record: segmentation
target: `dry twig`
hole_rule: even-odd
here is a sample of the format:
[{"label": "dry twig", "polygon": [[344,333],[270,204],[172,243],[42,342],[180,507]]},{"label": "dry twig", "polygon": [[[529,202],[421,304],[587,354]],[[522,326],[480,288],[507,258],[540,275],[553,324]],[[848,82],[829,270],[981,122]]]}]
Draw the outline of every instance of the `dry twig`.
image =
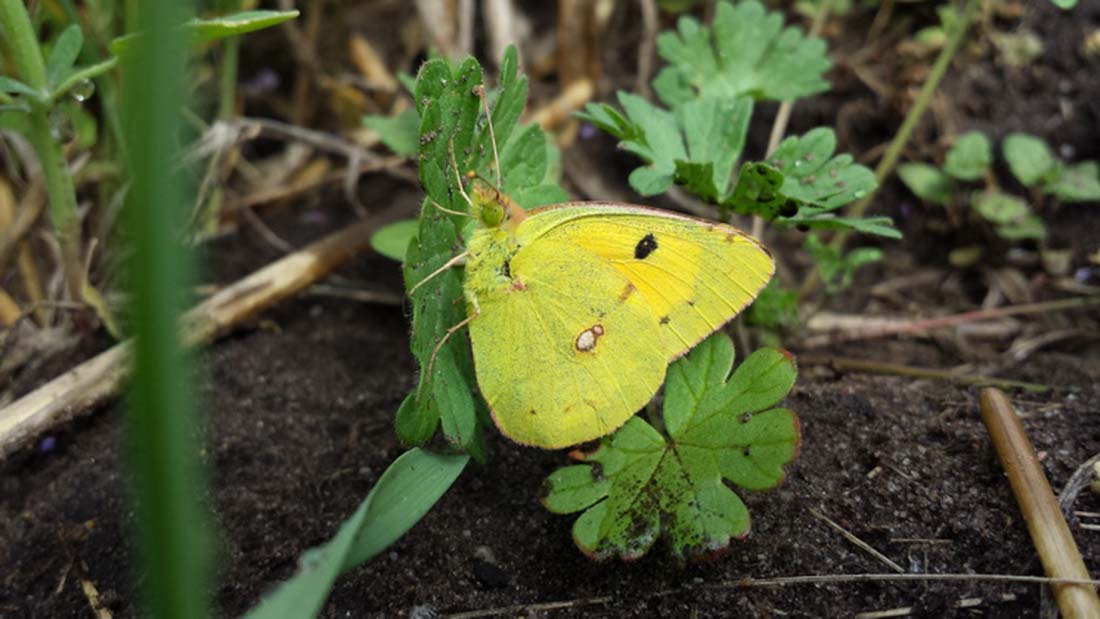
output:
[{"label": "dry twig", "polygon": [[[189,347],[205,343],[224,331],[309,285],[367,247],[373,231],[396,217],[396,210],[391,209],[366,221],[359,221],[265,267],[213,295],[185,314],[181,321],[181,337]],[[119,344],[63,374],[0,411],[0,459],[48,429],[75,417],[116,396],[130,371],[131,343],[127,341]]]},{"label": "dry twig", "polygon": [[869,554],[877,560],[881,562],[891,569],[898,573],[905,573],[905,570],[899,565],[858,537],[844,528],[827,516],[814,508],[808,508],[811,515],[820,520],[838,532],[852,543]]},{"label": "dry twig", "polygon": [[[1050,577],[1089,580],[1089,574],[1044,473],[1036,453],[1014,408],[1006,395],[997,389],[987,388],[981,391],[981,415],[1010,483],[1045,571]],[[1063,616],[1069,619],[1084,619],[1100,617],[1100,600],[1093,586],[1059,584],[1051,586]]]},{"label": "dry twig", "polygon": [[1044,392],[1050,389],[1048,385],[970,374],[960,374],[945,370],[837,356],[800,355],[799,363],[811,365],[827,365],[838,371],[851,371],[943,380],[966,385],[989,385],[1007,388],[1016,388],[1034,392]]}]

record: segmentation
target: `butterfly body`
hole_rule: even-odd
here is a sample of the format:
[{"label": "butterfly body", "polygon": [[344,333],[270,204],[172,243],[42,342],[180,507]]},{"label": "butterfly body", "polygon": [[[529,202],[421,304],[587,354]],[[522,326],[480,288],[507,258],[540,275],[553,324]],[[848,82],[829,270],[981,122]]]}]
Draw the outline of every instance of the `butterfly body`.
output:
[{"label": "butterfly body", "polygon": [[545,448],[560,448],[598,438],[618,428],[650,400],[662,383],[668,363],[683,354],[746,307],[773,274],[774,262],[759,242],[730,226],[622,203],[584,202],[544,207],[478,227],[469,240],[465,290],[471,320],[469,329],[479,387],[501,432],[518,442]]}]

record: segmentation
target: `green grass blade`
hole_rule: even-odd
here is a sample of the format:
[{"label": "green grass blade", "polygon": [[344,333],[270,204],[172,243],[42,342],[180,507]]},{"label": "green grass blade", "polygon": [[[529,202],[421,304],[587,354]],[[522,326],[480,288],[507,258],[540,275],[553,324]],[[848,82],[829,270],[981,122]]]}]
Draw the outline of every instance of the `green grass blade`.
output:
[{"label": "green grass blade", "polygon": [[470,459],[468,455],[444,455],[413,448],[396,459],[383,474],[351,518],[345,521],[336,536],[325,545],[305,552],[299,559],[299,571],[247,615],[247,619],[298,619],[317,616],[336,578],[342,573],[373,557],[391,544],[418,522],[455,481]]},{"label": "green grass blade", "polygon": [[140,4],[139,27],[151,34],[137,42],[136,53],[125,59],[123,101],[124,134],[129,148],[128,165],[131,183],[124,216],[133,251],[127,268],[135,352],[135,370],[129,396],[126,424],[135,506],[137,539],[146,615],[159,618],[195,618],[207,616],[210,554],[209,519],[202,503],[204,480],[200,464],[198,438],[202,435],[193,403],[192,366],[179,341],[176,325],[189,288],[192,259],[180,242],[187,212],[183,180],[176,169],[181,102],[185,99],[187,47],[182,33],[176,25],[186,19],[187,2],[152,2]]}]

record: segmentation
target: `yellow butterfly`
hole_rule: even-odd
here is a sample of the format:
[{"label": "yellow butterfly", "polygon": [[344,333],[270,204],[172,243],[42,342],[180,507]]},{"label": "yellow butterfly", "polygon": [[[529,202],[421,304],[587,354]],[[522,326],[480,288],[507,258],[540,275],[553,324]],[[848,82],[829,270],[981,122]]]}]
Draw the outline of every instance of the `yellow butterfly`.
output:
[{"label": "yellow butterfly", "polygon": [[775,261],[759,242],[735,227],[653,209],[616,202],[571,202],[524,211],[497,190],[476,186],[470,203],[480,224],[468,240],[464,289],[468,308],[468,323],[478,385],[501,432],[516,442],[549,449],[566,447],[605,436],[621,426],[651,399],[663,382],[667,366],[748,306],[773,275]]}]

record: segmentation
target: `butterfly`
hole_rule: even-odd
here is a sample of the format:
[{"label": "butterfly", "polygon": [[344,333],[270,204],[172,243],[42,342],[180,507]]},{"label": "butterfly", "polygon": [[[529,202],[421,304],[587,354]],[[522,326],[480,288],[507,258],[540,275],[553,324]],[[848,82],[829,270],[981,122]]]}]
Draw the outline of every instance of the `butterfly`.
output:
[{"label": "butterfly", "polygon": [[646,405],[662,385],[668,365],[737,315],[752,302],[774,273],[774,259],[760,242],[733,226],[622,202],[568,202],[525,211],[498,189],[500,167],[493,139],[498,183],[496,187],[473,172],[465,176],[475,182],[468,194],[451,153],[457,185],[478,224],[468,237],[466,250],[436,272],[464,262],[467,318],[447,331],[433,353],[457,330],[468,327],[478,387],[500,432],[518,443],[550,449],[572,446],[610,434]]},{"label": "butterfly", "polygon": [[615,202],[570,202],[524,211],[497,190],[478,186],[471,201],[480,223],[467,241],[464,290],[468,313],[467,320],[478,386],[500,431],[515,442],[550,449],[562,448],[605,436],[621,426],[651,399],[663,382],[668,365],[749,305],[774,274],[774,260],[761,243],[735,227],[651,208]]}]

